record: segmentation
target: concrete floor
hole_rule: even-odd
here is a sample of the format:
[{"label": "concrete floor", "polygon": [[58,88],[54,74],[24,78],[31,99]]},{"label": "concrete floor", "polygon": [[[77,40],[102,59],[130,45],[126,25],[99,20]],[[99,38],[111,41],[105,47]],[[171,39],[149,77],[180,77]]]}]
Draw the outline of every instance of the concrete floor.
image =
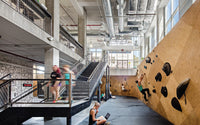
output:
[{"label": "concrete floor", "polygon": [[[155,112],[148,107],[143,103],[137,99],[136,98],[126,97],[116,97],[116,99],[111,99],[102,105],[99,110],[97,117],[102,115],[104,116],[108,113],[112,114],[108,120],[110,123],[111,121],[111,125],[172,125],[172,124]],[[78,125],[87,125],[88,123],[88,118],[86,118],[83,122]]]},{"label": "concrete floor", "polygon": [[[97,117],[102,115],[105,116],[108,111],[111,115],[108,121],[111,122],[111,125],[172,125],[171,123],[166,120],[158,114],[152,110],[140,101],[138,99],[129,97],[121,97],[117,96],[116,99],[111,99],[106,102],[102,104],[97,115]],[[45,122],[43,122],[43,118],[33,118],[23,123],[25,124],[22,125],[66,125],[66,118],[55,118],[52,120]],[[89,111],[93,104],[88,108],[86,109],[72,117],[72,125],[88,125],[88,121]]]}]

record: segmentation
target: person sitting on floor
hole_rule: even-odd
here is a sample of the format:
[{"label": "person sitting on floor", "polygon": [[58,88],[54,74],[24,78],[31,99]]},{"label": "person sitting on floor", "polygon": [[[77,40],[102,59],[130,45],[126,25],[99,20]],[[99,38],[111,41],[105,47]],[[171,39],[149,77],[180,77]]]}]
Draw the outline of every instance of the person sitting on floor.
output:
[{"label": "person sitting on floor", "polygon": [[142,73],[139,79],[135,81],[139,90],[144,96],[145,101],[148,101],[146,97],[146,93],[145,93],[147,90],[148,96],[149,97],[152,95],[149,93],[149,89],[147,88],[143,89],[142,84],[141,83],[144,77],[145,73],[143,75]]},{"label": "person sitting on floor", "polygon": [[96,101],[94,107],[90,110],[89,119],[89,125],[108,125],[111,124],[106,122],[107,120],[103,117],[105,116],[101,116],[97,118],[96,119],[97,112],[98,114],[98,110],[100,106],[101,105],[97,102]]}]

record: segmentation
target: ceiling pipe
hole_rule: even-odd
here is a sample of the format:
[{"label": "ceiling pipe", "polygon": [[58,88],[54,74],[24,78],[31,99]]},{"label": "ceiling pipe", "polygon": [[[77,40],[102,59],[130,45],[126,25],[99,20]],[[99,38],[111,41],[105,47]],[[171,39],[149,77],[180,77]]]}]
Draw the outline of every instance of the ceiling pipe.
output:
[{"label": "ceiling pipe", "polygon": [[104,11],[104,12],[106,19],[107,24],[109,32],[111,38],[115,36],[114,30],[114,26],[112,14],[111,5],[110,0],[102,0]]},{"label": "ceiling pipe", "polygon": [[118,0],[118,4],[119,3],[117,10],[118,9],[119,23],[119,30],[121,33],[124,29],[124,20],[123,15],[124,17],[124,11],[123,13],[124,9],[124,0]]}]

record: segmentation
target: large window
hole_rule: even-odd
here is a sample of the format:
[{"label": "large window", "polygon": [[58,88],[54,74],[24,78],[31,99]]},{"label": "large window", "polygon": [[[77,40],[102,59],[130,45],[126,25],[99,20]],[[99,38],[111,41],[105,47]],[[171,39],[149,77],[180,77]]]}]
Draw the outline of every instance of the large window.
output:
[{"label": "large window", "polygon": [[140,51],[132,51],[130,52],[109,52],[109,66],[112,68],[124,69],[128,69],[137,68],[138,64],[139,66],[140,56]]},{"label": "large window", "polygon": [[97,62],[101,60],[102,58],[102,49],[90,49],[90,55],[89,60],[95,62]]},{"label": "large window", "polygon": [[179,14],[180,16],[179,9],[179,0],[169,0],[169,2],[166,7],[165,10],[166,15],[165,20],[166,32],[165,30],[166,34],[174,27],[179,20]]}]

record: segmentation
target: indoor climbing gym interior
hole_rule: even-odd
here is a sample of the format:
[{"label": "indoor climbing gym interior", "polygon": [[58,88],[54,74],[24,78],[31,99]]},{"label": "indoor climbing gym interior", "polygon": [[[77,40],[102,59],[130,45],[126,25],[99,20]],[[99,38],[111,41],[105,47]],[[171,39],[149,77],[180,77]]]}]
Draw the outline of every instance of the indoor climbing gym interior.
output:
[{"label": "indoor climbing gym interior", "polygon": [[200,0],[0,0],[0,125],[200,125],[200,24]]}]

